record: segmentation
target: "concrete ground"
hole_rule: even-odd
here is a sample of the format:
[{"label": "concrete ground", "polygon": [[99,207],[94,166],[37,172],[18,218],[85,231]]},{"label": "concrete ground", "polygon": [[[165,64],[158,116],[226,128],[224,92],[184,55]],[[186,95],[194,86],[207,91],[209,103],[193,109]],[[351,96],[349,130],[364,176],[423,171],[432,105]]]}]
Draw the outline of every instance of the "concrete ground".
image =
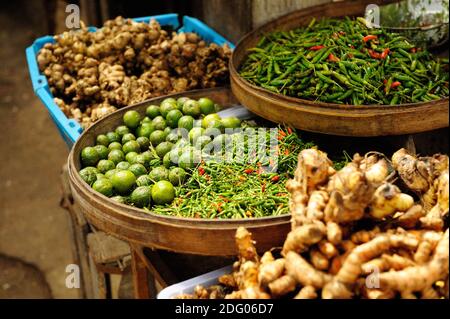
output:
[{"label": "concrete ground", "polygon": [[[59,174],[68,154],[68,149],[48,115],[47,110],[33,93],[25,59],[25,48],[36,38],[46,34],[46,26],[41,20],[44,9],[37,3],[27,1],[26,5],[18,6],[1,2],[0,7],[0,153],[1,158],[0,171],[0,254],[17,258],[20,260],[4,257],[0,258],[0,298],[44,298],[52,296],[56,298],[77,298],[77,291],[65,287],[66,265],[72,263],[67,213],[59,205],[61,191],[60,186]],[[46,288],[47,282],[50,290]]]}]

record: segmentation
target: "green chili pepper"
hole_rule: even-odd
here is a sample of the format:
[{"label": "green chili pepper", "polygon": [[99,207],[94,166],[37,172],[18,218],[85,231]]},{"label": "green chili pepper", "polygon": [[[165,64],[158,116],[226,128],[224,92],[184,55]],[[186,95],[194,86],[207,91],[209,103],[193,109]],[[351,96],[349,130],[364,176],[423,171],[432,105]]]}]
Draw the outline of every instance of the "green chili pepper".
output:
[{"label": "green chili pepper", "polygon": [[[380,29],[368,29],[361,21],[346,18],[341,20],[335,19],[312,20],[308,27],[265,34],[258,42],[256,49],[249,50],[250,54],[242,63],[239,72],[247,81],[277,93],[314,100],[340,103],[385,104],[405,103],[447,97],[449,92],[448,83],[448,59],[437,59],[425,50],[409,52],[415,46],[406,37]],[[398,81],[402,82],[402,88],[393,90],[383,82],[391,79],[390,83]],[[363,42],[362,38],[368,35],[377,35],[377,41]],[[418,95],[414,90],[427,88],[426,94]],[[336,100],[330,101],[330,97]]]}]

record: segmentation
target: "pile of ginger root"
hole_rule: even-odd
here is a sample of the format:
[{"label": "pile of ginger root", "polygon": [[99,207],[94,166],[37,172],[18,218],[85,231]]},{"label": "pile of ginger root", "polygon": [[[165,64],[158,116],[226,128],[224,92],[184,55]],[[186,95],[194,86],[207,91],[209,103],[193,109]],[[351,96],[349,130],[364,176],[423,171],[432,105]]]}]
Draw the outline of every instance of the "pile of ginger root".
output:
[{"label": "pile of ginger root", "polygon": [[180,33],[164,31],[156,20],[151,20],[148,24],[118,17],[113,20],[106,21],[101,29],[91,32],[83,24],[79,30],[68,31],[54,37],[55,43],[46,43],[37,55],[39,69],[46,77],[55,102],[68,117],[77,120],[83,127],[87,127],[97,120],[119,108],[146,100],[150,98],[194,89],[209,88],[226,85],[229,79],[228,62],[232,50],[226,45],[222,47],[214,43],[208,44],[195,33]]},{"label": "pile of ginger root", "polygon": [[408,299],[448,299],[449,273],[449,232],[447,223],[449,204],[449,185],[448,156],[439,154],[429,157],[417,157],[400,148],[389,161],[383,154],[372,152],[363,157],[355,153],[352,162],[336,172],[326,154],[316,149],[306,149],[301,152],[294,178],[288,182],[287,187],[290,193],[291,229],[282,248],[275,248],[259,256],[250,232],[243,228],[237,229],[236,238],[239,259],[233,266],[233,273],[222,276],[219,280],[221,287],[215,286],[208,288],[198,286],[193,294],[179,297],[189,298],[265,299],[269,298],[322,299],[348,299],[352,298],[375,299],[403,298]]}]

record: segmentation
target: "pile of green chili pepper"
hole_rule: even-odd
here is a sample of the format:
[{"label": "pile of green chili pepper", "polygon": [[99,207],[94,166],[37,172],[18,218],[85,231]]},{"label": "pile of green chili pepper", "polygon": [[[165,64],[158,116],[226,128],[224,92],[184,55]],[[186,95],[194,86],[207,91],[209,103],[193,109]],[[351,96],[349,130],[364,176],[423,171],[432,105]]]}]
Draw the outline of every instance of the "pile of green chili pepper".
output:
[{"label": "pile of green chili pepper", "polygon": [[449,89],[448,59],[438,59],[425,49],[419,48],[403,36],[380,29],[371,29],[366,26],[364,19],[359,18],[355,20],[345,19],[332,19],[312,20],[308,26],[289,31],[273,32],[262,37],[256,47],[252,48],[239,70],[241,76],[251,83],[277,93],[309,100],[343,104],[363,105],[374,104],[394,105],[406,103],[425,102],[448,97]]},{"label": "pile of green chili pepper", "polygon": [[[250,218],[281,215],[289,213],[289,194],[285,187],[286,181],[293,176],[297,163],[298,154],[303,149],[313,147],[313,143],[304,142],[294,129],[280,127],[278,133],[277,164],[270,166],[255,159],[253,154],[246,153],[246,157],[243,162],[235,161],[218,161],[213,159],[202,162],[192,172],[187,182],[182,186],[176,188],[176,198],[170,206],[153,206],[152,211],[159,214],[181,217],[234,219],[239,218]],[[277,167],[268,171],[266,167]],[[273,151],[268,148],[267,153]]]}]

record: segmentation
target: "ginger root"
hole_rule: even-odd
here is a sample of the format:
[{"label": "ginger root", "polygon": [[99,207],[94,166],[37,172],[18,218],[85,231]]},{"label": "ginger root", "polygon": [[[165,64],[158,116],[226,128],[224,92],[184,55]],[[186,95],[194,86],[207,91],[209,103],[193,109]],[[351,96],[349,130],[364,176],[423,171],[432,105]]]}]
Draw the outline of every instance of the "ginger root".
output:
[{"label": "ginger root", "polygon": [[276,260],[265,263],[262,263],[259,269],[258,279],[260,284],[263,285],[267,285],[277,279],[283,274],[285,266],[285,260],[282,258]]},{"label": "ginger root", "polygon": [[[239,259],[235,264],[233,276],[220,280],[235,289],[225,298],[275,298],[292,297],[298,299],[344,299],[355,298],[378,299],[391,299],[395,298],[422,299],[448,298],[449,276],[449,230],[443,228],[447,226],[449,188],[448,157],[441,155],[418,158],[401,149],[393,155],[392,164],[395,170],[390,173],[389,163],[383,155],[374,152],[362,157],[357,154],[353,157],[353,161],[337,172],[332,170],[326,154],[315,149],[301,151],[294,179],[286,184],[291,194],[291,230],[287,235],[281,253],[281,258],[268,251],[259,259],[250,233],[242,228],[237,229],[236,237]],[[420,202],[414,202],[414,196],[402,192],[394,176],[397,172],[410,191],[415,192]]]},{"label": "ginger root", "polygon": [[[46,77],[54,98],[58,99],[56,103],[67,116],[80,122],[83,127],[87,127],[100,118],[122,107],[143,101],[153,97],[195,89],[221,86],[229,82],[228,61],[231,54],[230,48],[226,44],[222,47],[215,44],[208,44],[193,33],[166,32],[155,20],[145,23],[117,17],[104,23],[103,27],[91,33],[83,23],[81,29],[67,32],[54,37],[55,43],[46,43],[37,55],[39,69]],[[108,106],[95,111],[99,105]]]},{"label": "ginger root", "polygon": [[314,287],[310,286],[304,286],[294,298],[295,299],[316,299],[318,296],[316,291]]},{"label": "ginger root", "polygon": [[389,183],[385,183],[377,188],[373,196],[372,201],[370,207],[370,213],[372,217],[379,219],[389,216],[398,211],[402,212],[406,211],[414,205],[414,199],[409,195],[402,193],[398,187]]},{"label": "ginger root", "polygon": [[314,224],[306,224],[295,229],[289,233],[286,239],[285,243],[283,247],[283,255],[290,251],[302,252],[308,249],[308,247],[321,241],[325,234],[325,226],[319,222]]},{"label": "ginger root", "polygon": [[320,271],[316,269],[297,253],[291,251],[286,254],[286,263],[285,265],[287,274],[291,275],[298,283],[304,286],[310,286],[314,287],[318,289],[322,288],[327,282],[331,280],[331,276],[326,273]]},{"label": "ginger root", "polygon": [[409,267],[397,272],[385,272],[380,274],[379,277],[381,287],[384,287],[398,291],[413,292],[419,292],[429,287],[437,281],[446,278],[449,271],[448,267],[449,257],[449,233],[448,228],[444,235],[436,247],[434,255],[430,261],[426,264],[413,267]]}]

